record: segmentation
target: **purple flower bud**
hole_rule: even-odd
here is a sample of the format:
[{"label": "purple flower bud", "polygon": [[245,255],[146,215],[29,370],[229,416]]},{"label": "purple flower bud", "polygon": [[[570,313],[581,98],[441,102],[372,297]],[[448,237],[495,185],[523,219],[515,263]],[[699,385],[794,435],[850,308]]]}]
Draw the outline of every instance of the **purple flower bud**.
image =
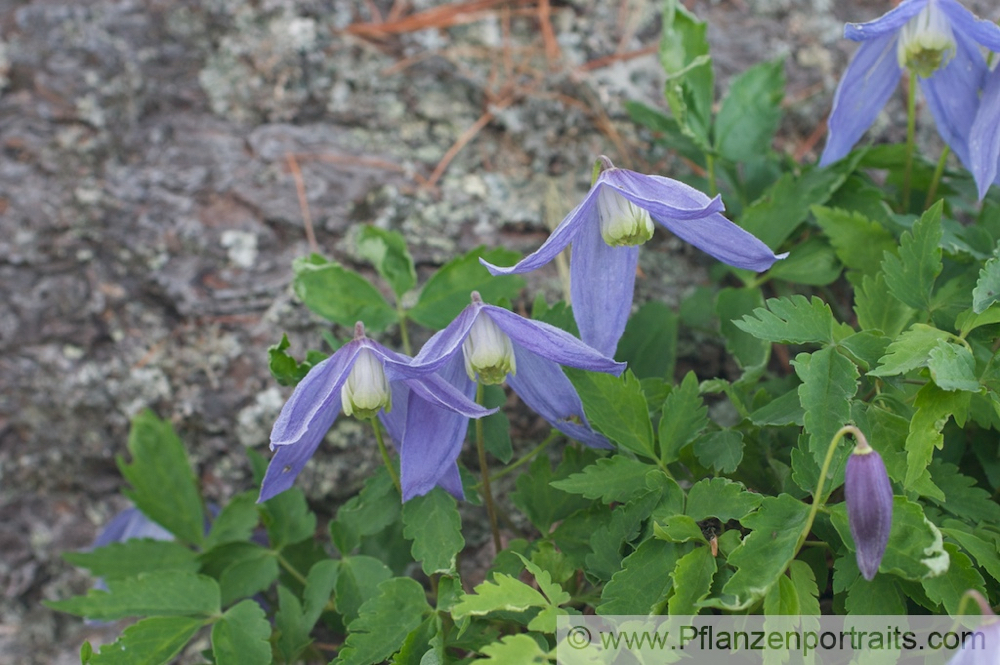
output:
[{"label": "purple flower bud", "polygon": [[857,446],[849,458],[846,466],[844,489],[850,531],[855,543],[857,564],[865,580],[872,580],[877,572],[888,542],[892,521],[893,493],[882,458],[864,441]]}]

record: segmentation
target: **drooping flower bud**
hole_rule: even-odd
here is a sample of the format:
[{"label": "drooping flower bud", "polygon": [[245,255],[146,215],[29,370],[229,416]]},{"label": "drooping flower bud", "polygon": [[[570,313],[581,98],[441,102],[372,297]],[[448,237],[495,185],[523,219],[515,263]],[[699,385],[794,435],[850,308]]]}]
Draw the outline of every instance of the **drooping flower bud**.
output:
[{"label": "drooping flower bud", "polygon": [[956,42],[950,21],[938,7],[935,0],[930,0],[924,9],[905,24],[900,32],[897,45],[897,57],[900,67],[909,69],[925,79],[937,71],[945,67],[954,56],[956,51]]},{"label": "drooping flower bud", "polygon": [[612,247],[639,245],[649,240],[653,236],[654,228],[649,212],[637,206],[609,186],[602,186],[598,194],[597,204],[598,208],[601,234],[605,242]]},{"label": "drooping flower bud", "polygon": [[872,580],[877,572],[888,543],[892,523],[893,493],[884,464],[879,454],[862,438],[847,461],[844,487],[849,527],[855,543],[856,558],[859,569],[866,580]]},{"label": "drooping flower bud", "polygon": [[478,373],[478,380],[486,385],[500,384],[504,381],[508,373],[512,374],[516,373],[516,363],[512,344],[510,339],[493,321],[488,314],[480,314],[475,320],[462,346],[466,372],[474,382]]},{"label": "drooping flower bud", "polygon": [[383,409],[388,412],[391,408],[391,392],[382,364],[373,352],[365,347],[359,351],[354,364],[341,390],[342,404],[345,415],[353,415],[359,419],[370,419]]}]

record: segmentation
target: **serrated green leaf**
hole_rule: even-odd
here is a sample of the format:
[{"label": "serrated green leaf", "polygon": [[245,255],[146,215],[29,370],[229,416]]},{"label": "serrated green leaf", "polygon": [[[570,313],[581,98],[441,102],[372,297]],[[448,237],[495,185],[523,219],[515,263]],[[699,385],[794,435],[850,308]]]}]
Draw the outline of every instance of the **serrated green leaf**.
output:
[{"label": "serrated green leaf", "polygon": [[716,117],[714,131],[715,147],[724,158],[737,162],[742,162],[770,152],[773,138],[782,117],[781,101],[784,95],[784,60],[780,59],[770,62],[760,63],[748,69],[734,79]]},{"label": "serrated green leaf", "polygon": [[942,605],[948,614],[952,616],[958,616],[962,598],[967,591],[974,590],[986,598],[987,594],[984,580],[972,564],[971,560],[952,543],[944,543],[944,549],[948,554],[950,561],[947,572],[948,573],[921,580],[923,587],[930,599]]},{"label": "serrated green leaf", "polygon": [[537,642],[528,635],[522,634],[503,636],[499,641],[481,647],[481,653],[488,657],[481,662],[488,663],[492,662],[498,665],[525,665],[549,663],[548,655],[539,646]]},{"label": "serrated green leaf", "polygon": [[927,365],[930,371],[932,380],[942,389],[948,391],[962,390],[972,392],[978,392],[982,387],[975,375],[975,358],[967,347],[943,341],[940,341],[935,347],[930,350]]},{"label": "serrated green leaf", "polygon": [[452,615],[457,621],[467,616],[481,616],[500,611],[522,612],[534,607],[543,608],[549,606],[549,602],[539,591],[508,575],[501,573],[496,573],[492,581],[486,581],[475,587],[473,594],[463,594],[460,601],[452,608]]},{"label": "serrated green leaf", "polygon": [[702,148],[684,133],[676,120],[658,110],[639,102],[631,100],[624,100],[624,107],[631,121],[649,129],[654,133],[654,140],[657,144],[662,145],[697,163],[703,161],[704,155]]},{"label": "serrated green leaf", "polygon": [[1000,506],[988,491],[978,486],[975,479],[964,474],[953,464],[934,459],[930,466],[931,478],[944,494],[944,498],[932,497],[942,508],[962,519],[974,522],[989,522],[995,524],[1000,523]]},{"label": "serrated green leaf", "polygon": [[719,473],[732,473],[737,469],[743,458],[744,445],[742,432],[738,430],[724,430],[708,433],[696,439],[692,446],[693,451],[698,460],[704,467],[712,469]]},{"label": "serrated green leaf", "polygon": [[527,626],[529,630],[537,630],[548,633],[554,633],[556,629],[556,616],[566,613],[558,609],[559,606],[569,602],[573,597],[559,585],[552,580],[550,573],[526,558],[522,555],[515,553],[523,562],[528,572],[534,576],[537,585],[548,601],[548,607],[540,614],[530,621]]},{"label": "serrated green leaf", "polygon": [[941,220],[943,200],[939,201],[929,208],[914,225],[911,231],[906,232],[901,236],[899,254],[886,253],[881,265],[888,288],[899,301],[917,310],[929,310],[931,302],[931,295],[936,278],[943,269],[940,242],[942,237]]},{"label": "serrated green leaf", "polygon": [[[616,507],[609,522],[594,529],[590,538],[590,552],[586,554],[585,563],[588,574],[604,581],[608,580],[620,570],[622,560],[628,552],[623,552],[625,544],[634,540],[639,534],[642,525],[660,501],[659,491],[651,490],[627,504]],[[654,534],[658,525],[654,524]]]},{"label": "serrated green leaf", "polygon": [[620,378],[607,374],[570,369],[567,374],[580,395],[587,418],[592,426],[613,442],[651,460],[657,459],[652,426],[644,393],[638,379],[628,369]]},{"label": "serrated green leaf", "polygon": [[402,646],[408,634],[420,627],[425,617],[431,610],[426,600],[426,593],[419,583],[410,578],[396,577],[387,580],[378,585],[378,593],[361,606],[358,618],[350,623],[348,636],[343,648],[333,662],[337,665],[371,665],[386,660]]},{"label": "serrated green leaf", "polygon": [[962,391],[947,392],[930,383],[919,389],[914,401],[916,411],[910,421],[909,431],[905,445],[907,453],[907,473],[903,485],[908,489],[913,489],[915,484],[930,463],[935,448],[942,449],[944,441],[942,430],[950,415],[954,416],[957,422],[964,422],[970,399],[970,394]]},{"label": "serrated green leaf", "polygon": [[797,284],[802,284],[816,286],[824,286],[836,281],[843,269],[833,249],[821,237],[814,237],[793,246],[786,258],[775,263],[767,274],[773,279],[780,279]]},{"label": "serrated green leaf", "polygon": [[742,330],[736,325],[736,321],[764,305],[763,298],[758,288],[741,289],[723,288],[717,294],[716,310],[720,323],[720,329],[726,341],[726,348],[737,360],[742,368],[747,369],[761,366],[766,363],[770,349],[770,344]]},{"label": "serrated green leaf", "polygon": [[350,499],[338,509],[335,521],[330,522],[331,537],[336,547],[344,554],[349,553],[359,546],[361,537],[374,535],[382,531],[397,520],[400,514],[401,498],[386,468],[383,464],[376,473],[367,479],[359,494]]},{"label": "serrated green leaf", "polygon": [[187,572],[165,571],[142,574],[132,578],[107,580],[108,591],[90,590],[86,596],[79,596],[61,601],[45,601],[47,607],[96,620],[114,620],[134,616],[210,616],[220,611],[219,587],[212,578]]},{"label": "serrated green leaf", "polygon": [[701,528],[691,516],[677,514],[669,517],[660,524],[654,523],[654,536],[668,542],[679,543],[691,541],[708,544]]},{"label": "serrated green leaf", "polygon": [[218,515],[213,521],[204,546],[206,550],[210,549],[222,543],[248,540],[251,536],[259,521],[259,516],[256,504],[256,492],[251,491],[234,496],[222,509]]},{"label": "serrated green leaf", "polygon": [[911,320],[914,313],[912,309],[892,295],[886,283],[885,276],[880,272],[874,277],[866,274],[861,281],[861,287],[855,291],[855,310],[859,326],[866,331],[880,331],[891,339],[895,339]]},{"label": "serrated green leaf", "polygon": [[698,613],[700,602],[709,595],[713,578],[717,570],[716,561],[708,547],[697,547],[678,560],[671,574],[674,592],[668,602],[668,615],[694,615]]},{"label": "serrated green leaf", "polygon": [[299,299],[315,314],[346,327],[352,327],[361,320],[369,331],[381,331],[398,320],[396,311],[367,279],[333,261],[329,261],[316,254],[307,257],[299,258],[293,262],[294,290]]},{"label": "serrated green leaf", "polygon": [[668,574],[675,566],[680,553],[676,544],[657,539],[647,539],[641,543],[635,551],[623,560],[621,569],[604,587],[601,598],[601,604],[595,609],[599,615],[647,615],[665,599],[672,585],[672,580]]},{"label": "serrated green leaf", "polygon": [[881,615],[901,615],[906,613],[906,603],[894,578],[884,575],[877,575],[872,581],[867,581],[858,574],[855,580],[848,589],[845,604],[848,614],[856,616]]},{"label": "serrated green leaf", "polygon": [[941,342],[951,338],[949,333],[925,324],[917,323],[889,344],[885,355],[880,359],[878,368],[868,373],[873,376],[891,376],[904,373],[916,368],[926,366],[931,351]]},{"label": "serrated green leaf", "polygon": [[337,610],[344,618],[345,623],[349,623],[358,617],[358,612],[361,606],[370,599],[376,596],[378,587],[384,581],[392,577],[392,571],[380,561],[372,557],[360,555],[343,558],[340,562],[335,585]]},{"label": "serrated green leaf", "polygon": [[293,592],[280,584],[277,589],[278,597],[278,608],[274,617],[274,623],[278,634],[275,646],[285,662],[295,662],[298,655],[313,641],[309,634],[313,626],[307,626],[304,620],[301,604]]},{"label": "serrated green leaf", "polygon": [[743,484],[724,478],[702,479],[693,485],[688,492],[685,513],[696,521],[700,521],[710,517],[715,517],[724,523],[730,520],[740,520],[758,508],[764,497],[760,494],[747,491]]},{"label": "serrated green leaf", "polygon": [[278,576],[278,563],[272,551],[253,542],[237,541],[220,545],[202,554],[199,558],[201,562],[201,572],[218,580],[224,607],[240,597],[248,597],[268,587]]},{"label": "serrated green leaf", "polygon": [[141,620],[126,628],[114,643],[102,645],[99,653],[93,654],[87,662],[93,665],[132,665],[139,663],[158,665],[171,662],[205,623],[204,619],[185,617],[149,617]]},{"label": "serrated green leaf", "polygon": [[1000,552],[999,554],[994,540],[987,541],[977,535],[958,529],[941,528],[942,533],[958,542],[975,560],[977,564],[996,580],[1000,580]]},{"label": "serrated green leaf", "polygon": [[268,640],[271,634],[271,626],[267,619],[264,611],[256,601],[247,599],[230,608],[214,625],[211,633],[212,643],[212,653],[215,665],[269,665],[272,661],[271,647]]},{"label": "serrated green leaf", "polygon": [[764,598],[764,614],[770,617],[781,616],[796,616],[801,614],[797,590],[789,577],[782,575],[777,578],[776,584],[771,586]]},{"label": "serrated green leaf", "polygon": [[600,499],[604,503],[625,503],[648,491],[645,484],[645,476],[656,467],[622,455],[618,454],[611,457],[598,459],[595,464],[587,467],[581,472],[572,475],[565,479],[552,482],[552,486],[565,492],[581,495],[588,499]]},{"label": "serrated green leaf", "polygon": [[994,303],[1000,301],[1000,257],[994,257],[987,261],[979,273],[979,278],[973,292],[973,311],[977,314],[981,314]]},{"label": "serrated green leaf", "polygon": [[515,482],[517,490],[511,496],[512,501],[541,533],[548,533],[554,523],[567,517],[578,510],[587,508],[591,502],[579,496],[565,492],[552,486],[552,481],[562,479],[582,470],[585,465],[576,457],[568,454],[554,475],[549,460],[546,456],[540,456],[532,463],[528,473],[520,474]]},{"label": "serrated green leaf", "polygon": [[458,511],[456,500],[447,492],[438,486],[426,495],[412,498],[403,505],[402,516],[404,527],[404,536],[413,541],[411,551],[414,559],[420,563],[425,574],[445,573],[455,570],[457,555],[466,544],[461,532],[461,518]]},{"label": "serrated green leaf", "polygon": [[1000,307],[996,307],[990,306],[982,312],[978,314],[974,313],[971,308],[963,312],[956,317],[955,327],[959,329],[960,337],[965,338],[972,330],[985,325],[1000,323]]},{"label": "serrated green leaf", "polygon": [[681,449],[700,434],[708,424],[707,408],[699,394],[698,379],[692,370],[687,373],[681,383],[672,390],[665,400],[659,425],[659,437],[661,453],[661,461],[665,464],[669,464],[679,459]]},{"label": "serrated green leaf", "polygon": [[797,425],[802,426],[804,417],[804,412],[796,390],[791,390],[780,395],[768,403],[754,411],[749,415],[751,422],[758,426],[773,425],[771,426]]},{"label": "serrated green leaf", "polygon": [[812,568],[806,562],[799,560],[793,560],[789,566],[790,579],[795,588],[799,603],[799,613],[806,616],[819,616],[821,612],[818,598],[819,594],[815,575]]},{"label": "serrated green leaf", "polygon": [[196,479],[188,461],[182,444],[169,422],[159,419],[149,410],[138,413],[133,419],[127,445],[133,461],[127,465],[121,456],[116,460],[123,476],[133,488],[124,492],[143,514],[172,533],[183,542],[199,545],[204,541],[204,513]]},{"label": "serrated green leaf", "polygon": [[525,281],[517,275],[493,276],[479,262],[480,257],[493,264],[501,266],[513,265],[520,257],[519,253],[500,248],[486,250],[483,245],[448,262],[432,275],[422,289],[417,303],[408,313],[409,318],[421,325],[434,330],[444,329],[470,302],[471,291],[478,291],[484,302],[494,303],[502,298],[514,298],[523,287]]},{"label": "serrated green leaf", "polygon": [[88,552],[65,552],[62,557],[71,564],[88,569],[92,575],[109,579],[136,577],[140,574],[167,570],[192,573],[198,572],[199,566],[196,553],[188,547],[176,542],[147,539],[131,539],[124,542],[116,542]]},{"label": "serrated green leaf", "polygon": [[[809,436],[808,448],[817,466],[821,468],[831,440],[838,430],[850,421],[851,402],[857,391],[859,374],[856,366],[831,346],[811,354],[800,354],[791,362],[802,383],[797,390],[804,413],[804,427]],[[844,455],[840,455],[832,469],[842,467]]]},{"label": "serrated green leaf", "polygon": [[408,250],[404,237],[397,232],[385,230],[366,224],[357,235],[358,251],[362,257],[371,262],[377,271],[388,283],[398,299],[416,285],[416,274],[413,260]]},{"label": "serrated green leaf", "polygon": [[733,322],[740,329],[760,339],[787,344],[799,344],[810,343],[833,344],[852,333],[850,326],[836,322],[828,304],[814,296],[810,301],[801,295],[794,295],[790,297],[773,298],[766,301],[766,308],[756,308],[752,314]]},{"label": "serrated green leaf", "polygon": [[670,308],[658,301],[649,301],[630,317],[618,345],[615,357],[619,362],[626,362],[637,378],[662,377],[672,378],[676,357],[678,326],[678,317]]},{"label": "serrated green leaf", "polygon": [[895,252],[896,242],[892,234],[882,225],[857,212],[820,206],[814,206],[811,211],[819,225],[829,238],[841,262],[847,267],[873,276],[877,271],[885,252]]},{"label": "serrated green leaf", "polygon": [[891,342],[889,338],[871,331],[863,331],[848,336],[838,342],[837,346],[848,353],[849,357],[857,363],[864,370],[869,370],[876,367],[880,359],[886,355],[887,349]]},{"label": "serrated green leaf", "polygon": [[669,106],[682,132],[704,151],[709,145],[709,130],[711,123],[711,110],[714,99],[714,78],[706,35],[707,25],[694,17],[685,7],[675,0],[669,0],[664,4],[660,50],[660,61],[667,78],[664,93]]},{"label": "serrated green leaf", "polygon": [[758,511],[744,518],[742,525],[753,530],[743,540],[741,545],[729,556],[728,563],[736,567],[736,571],[722,589],[722,596],[711,605],[735,610],[747,608],[762,598],[785,570],[797,552],[797,544],[809,512],[809,507],[785,493],[775,497],[764,498]]},{"label": "serrated green leaf", "polygon": [[310,509],[301,489],[294,487],[281,493],[259,505],[262,522],[266,528],[271,546],[276,550],[314,536],[316,528],[316,516]]}]

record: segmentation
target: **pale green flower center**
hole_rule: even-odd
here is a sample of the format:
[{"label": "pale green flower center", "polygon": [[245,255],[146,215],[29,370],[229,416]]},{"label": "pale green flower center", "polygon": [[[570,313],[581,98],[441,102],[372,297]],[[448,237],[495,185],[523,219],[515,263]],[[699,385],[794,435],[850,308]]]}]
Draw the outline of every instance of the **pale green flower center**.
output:
[{"label": "pale green flower center", "polygon": [[466,371],[470,379],[475,380],[478,373],[479,381],[486,385],[502,384],[508,373],[516,374],[516,363],[511,340],[492,320],[488,315],[481,313],[474,322],[462,346]]},{"label": "pale green flower center", "polygon": [[897,47],[897,57],[900,67],[907,68],[925,79],[947,65],[955,55],[956,43],[950,22],[937,6],[935,1],[931,0],[921,12],[907,22],[900,31]]},{"label": "pale green flower center", "polygon": [[382,365],[376,356],[368,349],[361,349],[341,392],[343,410],[346,416],[353,415],[360,419],[371,419],[383,408],[388,412],[391,408],[391,391]]},{"label": "pale green flower center", "polygon": [[599,214],[601,236],[609,246],[629,246],[642,244],[652,237],[654,229],[653,224],[648,211],[638,207],[609,186],[602,186],[598,194],[597,202]]}]

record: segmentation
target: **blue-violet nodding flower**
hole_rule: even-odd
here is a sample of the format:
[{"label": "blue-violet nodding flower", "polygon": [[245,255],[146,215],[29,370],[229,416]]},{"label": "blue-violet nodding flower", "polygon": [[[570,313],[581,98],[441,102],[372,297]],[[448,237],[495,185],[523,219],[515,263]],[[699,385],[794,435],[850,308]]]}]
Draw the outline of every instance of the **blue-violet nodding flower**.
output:
[{"label": "blue-violet nodding flower", "polygon": [[884,464],[879,454],[863,438],[857,445],[847,461],[844,484],[845,498],[850,531],[855,544],[856,559],[859,569],[866,580],[872,580],[877,572],[888,543],[892,523],[893,493]]},{"label": "blue-violet nodding flower", "polygon": [[[568,333],[545,323],[526,319],[503,308],[483,303],[478,293],[472,292],[472,302],[447,327],[430,338],[408,367],[399,368],[401,373],[418,378],[436,371],[470,399],[475,393],[477,380],[484,384],[496,384],[504,381],[532,409],[558,430],[570,437],[592,447],[611,448],[605,436],[593,430],[587,421],[579,395],[559,365],[620,375],[626,366],[604,356]],[[450,447],[437,446],[419,462],[431,468],[453,465],[459,454],[463,438],[450,440]],[[459,416],[438,409],[436,415],[442,432],[456,428],[451,422],[461,420]],[[432,488],[427,485],[432,474],[426,473],[417,488],[423,492]],[[407,431],[403,440],[403,451],[409,446]]]},{"label": "blue-violet nodding flower", "polygon": [[[411,359],[366,338],[363,324],[357,323],[353,340],[314,367],[298,385],[280,413],[271,433],[271,448],[276,451],[269,465],[262,484],[259,501],[264,501],[288,489],[318,447],[340,412],[363,419],[378,418],[399,450],[403,499],[422,494],[439,485],[457,497],[462,497],[462,486],[455,461],[432,468],[423,462],[427,458],[439,458],[436,448],[451,447],[451,438],[465,435],[465,427],[457,426],[458,434],[438,428],[443,414],[456,415],[462,421],[496,412],[481,407],[438,375],[408,376],[399,373],[399,368],[407,366]],[[414,468],[419,470],[419,491],[414,489]]]},{"label": "blue-violet nodding flower", "polygon": [[[996,124],[986,127],[990,118],[984,119],[980,126],[974,125],[988,71],[980,46],[1000,52],[1000,26],[976,17],[955,0],[904,0],[899,5],[881,17],[868,23],[845,25],[845,37],[862,43],[843,75],[837,89],[828,123],[828,139],[819,163],[824,166],[843,158],[871,125],[895,89],[904,68],[915,72],[940,136],[975,176],[982,197],[992,178],[970,153],[980,154],[989,142],[987,134]],[[995,176],[1000,148],[999,144],[990,159],[980,156],[982,164],[990,163]],[[994,109],[986,114],[995,120],[999,112]],[[984,111],[988,101],[984,98],[982,104]]]},{"label": "blue-violet nodding flower", "polygon": [[652,237],[654,221],[684,240],[728,265],[761,272],[786,254],[777,255],[761,241],[720,214],[724,207],[719,197],[712,199],[692,187],[666,177],[642,174],[615,167],[606,156],[597,160],[602,170],[585,198],[559,225],[537,251],[511,267],[498,267],[480,259],[493,275],[526,273],[547,264],[571,243],[571,298],[574,315],[583,341],[606,356],[613,356],[631,311],[638,258],[638,246]]},{"label": "blue-violet nodding flower", "polygon": [[1000,623],[986,599],[977,591],[969,589],[963,595],[963,602],[967,596],[973,598],[980,608],[980,614],[984,623],[971,634],[965,638],[959,651],[948,661],[947,665],[998,665],[1000,661]]}]

